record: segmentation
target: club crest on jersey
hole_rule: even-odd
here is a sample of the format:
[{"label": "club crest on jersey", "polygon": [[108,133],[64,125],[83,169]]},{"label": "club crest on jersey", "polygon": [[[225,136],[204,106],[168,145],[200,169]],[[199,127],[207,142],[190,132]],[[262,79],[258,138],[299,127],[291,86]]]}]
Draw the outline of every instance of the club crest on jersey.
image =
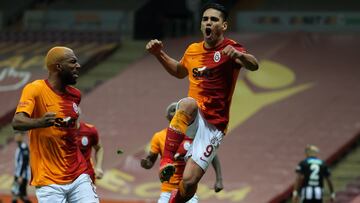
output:
[{"label": "club crest on jersey", "polygon": [[213,62],[219,62],[221,59],[221,55],[219,51],[216,51],[214,54],[213,60],[215,61]]},{"label": "club crest on jersey", "polygon": [[81,140],[81,142],[83,146],[87,146],[89,142],[88,138],[85,136],[83,136]]},{"label": "club crest on jersey", "polygon": [[75,113],[79,115],[79,109],[77,105],[75,105],[77,104],[73,102],[73,109]]}]

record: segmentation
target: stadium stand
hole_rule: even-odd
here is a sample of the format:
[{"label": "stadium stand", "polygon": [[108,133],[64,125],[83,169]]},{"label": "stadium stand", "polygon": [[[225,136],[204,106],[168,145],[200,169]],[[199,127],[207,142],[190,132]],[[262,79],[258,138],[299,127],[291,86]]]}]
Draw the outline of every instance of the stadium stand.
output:
[{"label": "stadium stand", "polygon": [[337,197],[335,202],[338,203],[346,203],[351,202],[357,198],[360,194],[360,176],[349,183],[347,185],[345,189],[345,190],[339,192],[338,191],[336,195]]},{"label": "stadium stand", "polygon": [[[14,0],[10,1],[1,1],[0,4],[0,12],[2,15],[2,22],[0,22],[0,25],[7,26],[15,22],[22,14],[24,9],[28,8],[35,4],[36,0],[29,0],[25,1],[21,0]],[[1,28],[3,26],[0,26],[0,30]]]},{"label": "stadium stand", "polygon": [[[339,4],[339,2],[335,0],[316,0],[318,1],[304,0],[300,1],[296,0],[289,0],[285,1],[279,0],[257,0],[255,6],[249,7],[249,5],[254,5],[254,2],[248,1],[239,1],[236,3],[240,4],[249,10],[249,8],[252,10],[276,11],[357,11],[360,9],[360,5],[359,1],[355,0],[347,0]],[[240,8],[242,7],[237,7]]]}]

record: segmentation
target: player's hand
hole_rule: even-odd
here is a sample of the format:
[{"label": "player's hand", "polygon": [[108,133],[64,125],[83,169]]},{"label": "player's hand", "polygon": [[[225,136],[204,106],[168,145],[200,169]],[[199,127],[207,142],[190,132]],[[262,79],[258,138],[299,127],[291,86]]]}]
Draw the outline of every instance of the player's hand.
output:
[{"label": "player's hand", "polygon": [[97,179],[101,179],[102,178],[104,173],[102,168],[96,168],[94,169],[95,173],[95,178]]},{"label": "player's hand", "polygon": [[214,189],[216,193],[222,191],[224,187],[222,181],[221,180],[217,180],[214,186]]},{"label": "player's hand", "polygon": [[156,39],[153,39],[148,42],[146,46],[146,50],[150,53],[156,56],[157,54],[158,56],[163,48],[163,46],[162,42]]},{"label": "player's hand", "polygon": [[152,168],[153,164],[149,159],[143,158],[140,163],[141,167],[145,168],[143,169],[148,169]]},{"label": "player's hand", "polygon": [[232,46],[231,45],[227,45],[221,52],[222,54],[226,55],[235,60],[239,60],[239,59],[243,54],[243,53],[239,51]]},{"label": "player's hand", "polygon": [[39,123],[40,127],[49,127],[54,125],[56,117],[56,113],[52,112],[46,112],[43,116],[43,117],[39,119]]}]

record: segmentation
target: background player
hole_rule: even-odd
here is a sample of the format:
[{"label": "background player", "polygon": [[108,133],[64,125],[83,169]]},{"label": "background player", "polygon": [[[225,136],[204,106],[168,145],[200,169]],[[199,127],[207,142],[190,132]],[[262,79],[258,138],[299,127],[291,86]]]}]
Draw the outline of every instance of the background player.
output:
[{"label": "background player", "polygon": [[27,185],[30,178],[31,177],[29,163],[30,157],[29,153],[29,148],[27,144],[24,140],[24,136],[26,135],[26,131],[19,131],[15,130],[14,133],[17,146],[15,153],[15,164],[14,183],[12,189],[12,193],[13,197],[12,199],[12,203],[16,203],[17,199],[21,199],[23,202],[27,203],[31,203],[27,196]]},{"label": "background player", "polygon": [[[102,164],[103,162],[104,150],[101,144],[99,137],[98,132],[95,126],[84,122],[78,122],[77,143],[79,147],[87,162],[88,168],[88,173],[92,179],[93,183],[95,183],[95,179],[101,179],[103,176],[103,169]],[[94,166],[92,159],[91,160],[92,151],[92,147],[95,151],[95,164]]]},{"label": "background player", "polygon": [[[182,178],[182,174],[185,167],[185,161],[183,158],[184,152],[179,157],[174,163],[176,170],[174,174],[169,181],[162,182],[160,198],[159,197],[158,203],[165,203],[169,202],[171,191],[177,189],[179,185],[178,185]],[[151,141],[149,155],[148,153],[147,157],[141,160],[141,166],[146,169],[152,168],[157,159],[159,154],[162,156],[165,142],[166,134],[166,128],[154,134]],[[223,187],[220,163],[217,156],[214,157],[212,164],[215,170],[216,176],[216,181],[214,187],[215,192],[222,191]],[[169,105],[166,110],[166,117],[168,120],[170,122],[174,115],[176,110],[176,102]],[[186,138],[186,140],[181,147],[182,147],[186,150],[190,147],[192,140]],[[186,202],[190,203],[197,203],[199,198],[195,194],[191,199]]]},{"label": "background player", "polygon": [[296,168],[297,177],[294,186],[292,202],[295,203],[299,202],[299,200],[304,203],[323,203],[324,178],[325,179],[329,187],[332,203],[335,199],[335,195],[332,182],[330,178],[330,173],[328,168],[324,161],[318,158],[319,149],[314,145],[308,145],[305,149],[305,154],[306,158],[300,162]]},{"label": "background player", "polygon": [[13,119],[13,128],[17,130],[29,130],[30,144],[30,163],[32,175],[31,185],[36,186],[36,195],[39,202],[50,202],[54,203],[67,202],[89,202],[87,203],[100,202],[94,189],[89,175],[85,173],[87,169],[87,164],[76,143],[76,121],[79,115],[78,108],[81,98],[81,94],[79,90],[71,86],[75,84],[79,75],[80,64],[72,49],[65,47],[54,47],[48,51],[46,58],[46,65],[49,74],[47,80],[37,80],[27,84],[24,88]]}]

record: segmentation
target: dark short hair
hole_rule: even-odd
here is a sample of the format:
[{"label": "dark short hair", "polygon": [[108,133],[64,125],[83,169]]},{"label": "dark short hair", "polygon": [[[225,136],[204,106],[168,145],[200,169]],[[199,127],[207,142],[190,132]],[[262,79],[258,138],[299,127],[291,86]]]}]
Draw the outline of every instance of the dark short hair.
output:
[{"label": "dark short hair", "polygon": [[212,2],[205,4],[202,8],[202,13],[201,11],[202,15],[206,10],[212,8],[210,9],[214,9],[220,11],[223,15],[223,20],[226,21],[228,17],[228,12],[226,8],[222,5],[218,3]]}]

